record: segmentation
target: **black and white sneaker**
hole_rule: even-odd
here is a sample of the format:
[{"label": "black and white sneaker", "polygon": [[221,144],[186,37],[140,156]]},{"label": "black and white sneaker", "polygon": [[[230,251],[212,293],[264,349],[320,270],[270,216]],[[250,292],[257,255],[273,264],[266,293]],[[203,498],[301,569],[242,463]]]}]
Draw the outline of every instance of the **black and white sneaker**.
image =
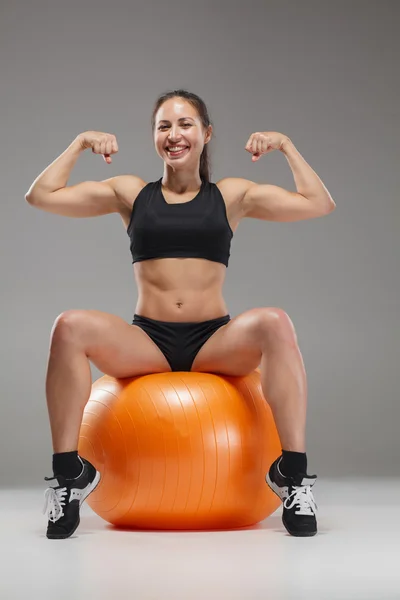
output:
[{"label": "black and white sneaker", "polygon": [[44,515],[47,511],[48,520],[48,524],[46,536],[50,539],[62,539],[70,537],[76,530],[80,522],[79,510],[82,503],[87,497],[97,486],[100,480],[100,474],[90,462],[83,458],[78,457],[82,463],[82,473],[77,477],[72,479],[68,479],[60,475],[56,475],[49,478],[45,477],[45,481],[54,481],[58,484],[48,488],[45,492],[45,505],[43,511]]},{"label": "black and white sneaker", "polygon": [[294,536],[314,536],[317,532],[316,512],[318,508],[313,497],[311,489],[317,479],[316,475],[309,476],[305,473],[301,473],[293,477],[284,476],[280,470],[279,465],[282,460],[282,456],[275,460],[266,476],[266,481],[271,489],[280,497],[283,502],[283,507],[282,522],[289,533]]}]

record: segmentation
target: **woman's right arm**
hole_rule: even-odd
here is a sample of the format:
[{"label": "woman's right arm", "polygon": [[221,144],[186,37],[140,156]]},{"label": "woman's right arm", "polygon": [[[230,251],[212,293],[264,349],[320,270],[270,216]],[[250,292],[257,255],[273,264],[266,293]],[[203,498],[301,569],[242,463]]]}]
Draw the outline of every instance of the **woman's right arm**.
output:
[{"label": "woman's right arm", "polygon": [[120,211],[121,200],[117,192],[117,180],[128,176],[114,177],[100,182],[92,181],[87,181],[67,187],[67,183],[73,168],[78,158],[87,148],[92,148],[93,153],[104,154],[106,162],[111,163],[110,155],[118,151],[118,146],[114,135],[99,132],[88,132],[78,135],[67,149],[36,178],[25,196],[29,204],[40,209],[60,215],[72,217],[87,217],[98,216]]}]

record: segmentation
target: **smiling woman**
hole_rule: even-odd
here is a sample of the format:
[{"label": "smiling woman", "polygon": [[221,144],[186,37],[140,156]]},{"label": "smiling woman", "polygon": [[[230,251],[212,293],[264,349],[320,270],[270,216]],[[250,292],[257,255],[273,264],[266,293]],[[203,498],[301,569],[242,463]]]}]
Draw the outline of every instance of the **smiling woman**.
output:
[{"label": "smiling woman", "polygon": [[[165,147],[170,157],[175,157],[182,156],[184,151],[190,148],[190,146],[182,144],[174,144],[171,140],[171,145]],[[181,125],[184,130],[194,126],[193,119],[189,117],[181,117],[178,121]],[[172,125],[167,121],[160,121],[158,128],[159,131],[165,131]]]},{"label": "smiling woman", "polygon": [[117,176],[100,182],[84,182],[67,187],[68,179],[78,157],[86,149],[103,156],[109,165],[119,148],[114,134],[89,131],[78,135],[70,147],[35,180],[25,198],[32,206],[57,214],[72,217],[85,217],[119,213],[129,236],[133,267],[138,290],[136,309],[131,325],[114,315],[94,310],[70,310],[59,315],[52,328],[46,390],[53,445],[53,468],[57,491],[49,492],[54,501],[62,501],[62,511],[50,511],[47,537],[69,537],[79,524],[79,505],[96,486],[100,476],[93,465],[79,456],[77,450],[83,411],[90,395],[91,385],[90,361],[105,374],[118,378],[169,371],[200,371],[232,376],[245,376],[260,366],[262,392],[272,411],[282,446],[282,454],[274,461],[266,475],[266,482],[284,502],[283,523],[292,535],[314,535],[317,531],[314,500],[311,492],[316,476],[308,476],[305,443],[307,388],[305,370],[294,327],[289,316],[280,307],[255,307],[231,318],[222,291],[230,256],[231,242],[241,220],[246,217],[282,221],[328,215],[334,204],[322,182],[287,137],[277,132],[254,132],[244,146],[255,161],[275,148],[284,153],[294,174],[297,192],[290,192],[269,184],[258,184],[242,178],[224,178],[213,184],[210,175],[209,147],[213,130],[206,105],[200,97],[185,90],[175,90],[159,96],[152,112],[151,125],[155,148],[163,163],[163,176],[148,183],[136,175]]},{"label": "smiling woman", "polygon": [[[199,97],[184,90],[177,90],[161,95],[157,100],[154,106],[151,119],[151,124],[156,150],[160,157],[180,158],[191,152],[200,156],[200,163],[197,167],[197,177],[205,181],[210,181],[210,165],[208,149],[208,144],[212,136],[213,129],[206,105]],[[186,148],[185,152],[181,151],[175,154],[169,151],[176,148]],[[170,115],[172,107],[174,114]]]}]

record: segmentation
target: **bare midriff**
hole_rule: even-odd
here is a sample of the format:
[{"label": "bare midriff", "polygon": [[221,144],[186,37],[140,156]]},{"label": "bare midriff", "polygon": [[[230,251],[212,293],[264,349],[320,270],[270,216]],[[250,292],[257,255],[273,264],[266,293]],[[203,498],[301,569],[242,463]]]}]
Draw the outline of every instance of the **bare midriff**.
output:
[{"label": "bare midriff", "polygon": [[134,263],[134,272],[138,290],[138,299],[135,310],[138,315],[161,321],[180,322],[199,322],[224,316],[228,314],[228,309],[222,295],[222,291],[226,270],[225,265],[204,259],[194,258],[163,258],[143,261]]}]

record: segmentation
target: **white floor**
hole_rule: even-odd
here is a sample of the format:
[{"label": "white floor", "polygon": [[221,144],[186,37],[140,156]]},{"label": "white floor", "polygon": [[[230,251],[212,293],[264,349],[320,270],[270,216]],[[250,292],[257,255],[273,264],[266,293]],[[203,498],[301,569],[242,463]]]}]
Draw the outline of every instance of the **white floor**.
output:
[{"label": "white floor", "polygon": [[49,540],[45,537],[46,519],[41,513],[44,490],[0,490],[0,600],[28,599],[87,600],[271,600],[400,600],[400,480],[379,479],[371,480],[323,480],[319,478],[314,489],[318,510],[319,533],[313,538],[295,538],[286,533],[281,522],[281,508],[264,522],[250,530],[218,532],[140,532],[115,530],[84,505],[81,512],[81,524],[74,536],[67,540]]}]

